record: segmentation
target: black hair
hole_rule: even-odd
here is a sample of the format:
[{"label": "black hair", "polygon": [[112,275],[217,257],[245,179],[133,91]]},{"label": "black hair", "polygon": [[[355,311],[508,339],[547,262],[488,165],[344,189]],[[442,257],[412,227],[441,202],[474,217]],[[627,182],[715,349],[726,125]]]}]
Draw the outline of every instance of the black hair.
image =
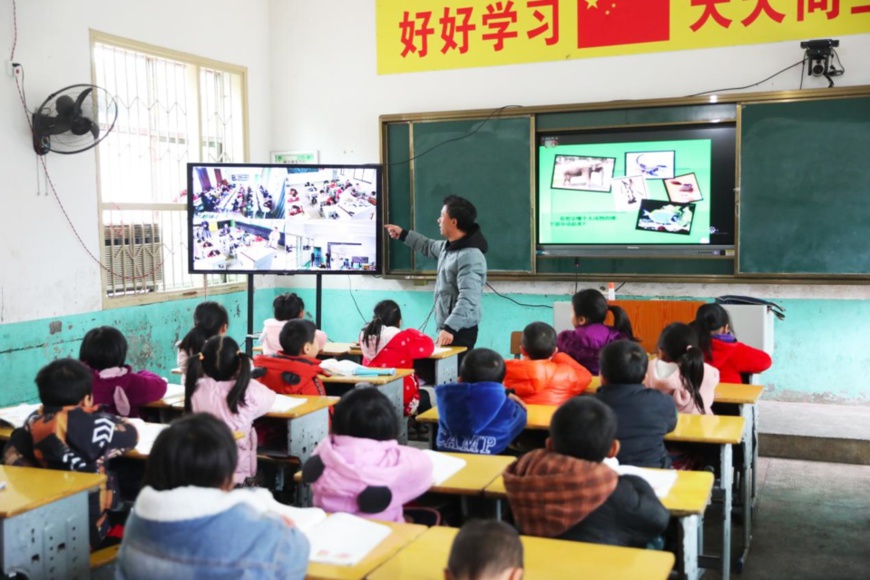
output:
[{"label": "black hair", "polygon": [[276,297],[273,302],[274,319],[281,321],[285,321],[300,318],[305,308],[303,300],[296,293],[285,293]]},{"label": "black hair", "polygon": [[704,374],[704,354],[700,348],[698,334],[690,325],[676,322],[671,324],[664,328],[659,338],[658,347],[662,352],[664,361],[675,363],[679,366],[682,384],[691,395],[697,407],[702,414],[706,413],[701,395],[700,389]]},{"label": "black hair", "polygon": [[70,358],[65,358],[53,361],[38,371],[35,379],[40,399],[43,405],[51,407],[57,407],[77,405],[87,396],[92,394],[93,384],[93,372],[80,361]]},{"label": "black hair", "polygon": [[223,305],[213,301],[205,301],[196,306],[194,313],[194,326],[182,340],[178,348],[193,356],[201,351],[204,344],[208,339],[220,333],[222,327],[228,324],[229,320],[227,312]]},{"label": "black hair", "polygon": [[477,216],[477,212],[475,206],[471,202],[464,198],[453,195],[449,195],[443,199],[443,204],[449,217],[457,220],[457,228],[464,233],[468,233],[474,225]]},{"label": "black hair", "polygon": [[512,568],[522,569],[524,565],[523,547],[518,533],[514,528],[503,522],[495,520],[471,520],[462,526],[454,539],[449,556],[447,567],[453,580],[475,580],[492,577]]},{"label": "black hair", "polygon": [[232,433],[226,423],[207,413],[198,413],[181,417],[173,422],[159,434],[153,445],[146,464],[143,484],[149,486],[158,491],[164,491],[187,486],[210,488],[221,488],[232,480],[238,461],[238,451]]},{"label": "black hair", "polygon": [[122,366],[125,362],[128,348],[127,340],[121,332],[114,327],[102,326],[89,330],[84,337],[79,352],[79,359],[93,369],[98,370]]},{"label": "black hair", "polygon": [[489,382],[502,383],[506,372],[504,360],[500,354],[490,349],[484,348],[476,348],[467,353],[462,362],[459,372],[462,382],[467,383]]},{"label": "black hair", "polygon": [[639,384],[643,382],[648,368],[649,360],[648,355],[638,343],[626,340],[617,340],[605,346],[600,353],[600,374],[607,384]]},{"label": "black hair", "polygon": [[399,417],[396,410],[387,396],[380,392],[377,387],[356,387],[344,395],[335,407],[332,424],[332,434],[341,435],[384,441],[393,440],[398,438]]},{"label": "black hair", "polygon": [[279,343],[284,354],[292,356],[300,356],[306,344],[315,342],[315,337],[316,327],[312,321],[297,318],[297,319],[288,320],[284,325],[279,335]]},{"label": "black hair", "polygon": [[576,396],[562,403],[552,416],[550,427],[552,450],[557,453],[592,462],[601,462],[606,458],[612,446],[617,430],[617,420],[615,414],[611,408],[594,397]]},{"label": "black hair", "polygon": [[699,307],[694,321],[689,324],[697,331],[700,349],[708,358],[712,358],[712,339],[711,334],[715,331],[727,325],[730,327],[730,318],[726,309],[720,305],[715,303],[708,303]]},{"label": "black hair", "polygon": [[553,355],[556,349],[556,342],[557,336],[553,327],[546,323],[542,322],[533,322],[525,327],[522,334],[522,346],[529,358],[533,360],[547,359]]},{"label": "black hair", "polygon": [[185,383],[185,412],[192,412],[191,399],[197,387],[197,380],[204,375],[218,381],[227,381],[235,379],[235,383],[227,395],[227,404],[231,412],[238,413],[239,406],[247,406],[245,399],[245,394],[251,378],[251,362],[247,354],[241,351],[236,341],[225,335],[218,335],[207,340],[198,356],[191,357],[188,366]]},{"label": "black hair", "polygon": [[362,343],[368,343],[373,336],[375,339],[374,348],[377,349],[380,339],[380,333],[384,326],[391,326],[395,327],[400,324],[402,317],[400,307],[395,301],[387,299],[379,302],[374,308],[374,315],[371,321],[363,329]]},{"label": "black hair", "polygon": [[587,289],[575,293],[572,297],[572,304],[575,317],[583,317],[591,324],[604,324],[608,310],[613,314],[613,328],[622,334],[629,340],[636,341],[631,323],[625,310],[615,305],[609,305],[601,292],[593,289]]}]

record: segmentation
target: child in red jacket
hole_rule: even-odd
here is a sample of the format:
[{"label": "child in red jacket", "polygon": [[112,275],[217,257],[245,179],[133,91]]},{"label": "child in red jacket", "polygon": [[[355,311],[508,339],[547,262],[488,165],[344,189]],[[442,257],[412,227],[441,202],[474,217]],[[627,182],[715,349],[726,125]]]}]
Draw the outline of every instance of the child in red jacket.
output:
[{"label": "child in red jacket", "polygon": [[773,364],[771,358],[766,352],[749,346],[738,341],[732,332],[729,315],[720,304],[703,304],[697,311],[696,318],[691,324],[698,334],[700,346],[708,363],[719,370],[721,383],[745,383],[743,376],[763,372]]},{"label": "child in red jacket", "polygon": [[326,396],[326,391],[318,376],[324,373],[316,356],[319,351],[315,336],[316,327],[310,320],[294,319],[285,323],[279,338],[282,351],[274,355],[257,355],[254,359],[254,366],[265,370],[265,375],[258,378],[260,382],[279,394],[296,395]]},{"label": "child in red jacket", "polygon": [[523,356],[521,360],[505,360],[506,372],[504,382],[505,388],[512,389],[525,404],[560,405],[571,397],[581,394],[588,386],[591,381],[591,374],[587,369],[567,354],[559,352],[556,347],[557,335],[552,326],[543,322],[533,322],[525,327],[522,337],[521,350]]},{"label": "child in red jacket", "polygon": [[[368,367],[413,369],[413,360],[428,357],[434,352],[434,341],[429,337],[414,328],[401,329],[402,316],[398,304],[392,300],[383,300],[375,306],[373,319],[360,333],[359,342],[363,355],[363,365]],[[425,401],[421,407],[419,385],[416,375],[412,374],[404,378],[404,415],[412,416],[431,407],[431,402]]]}]

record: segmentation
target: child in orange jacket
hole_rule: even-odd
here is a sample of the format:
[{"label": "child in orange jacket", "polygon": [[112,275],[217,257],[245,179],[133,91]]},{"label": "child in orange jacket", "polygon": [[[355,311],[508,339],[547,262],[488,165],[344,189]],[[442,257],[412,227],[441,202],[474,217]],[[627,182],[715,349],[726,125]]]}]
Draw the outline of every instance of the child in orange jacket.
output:
[{"label": "child in orange jacket", "polygon": [[524,328],[521,345],[522,359],[505,361],[507,371],[504,381],[505,387],[513,390],[526,404],[559,405],[574,396],[581,394],[588,386],[591,381],[591,374],[587,369],[567,354],[558,352],[556,346],[557,335],[552,326],[542,322],[533,322]]}]

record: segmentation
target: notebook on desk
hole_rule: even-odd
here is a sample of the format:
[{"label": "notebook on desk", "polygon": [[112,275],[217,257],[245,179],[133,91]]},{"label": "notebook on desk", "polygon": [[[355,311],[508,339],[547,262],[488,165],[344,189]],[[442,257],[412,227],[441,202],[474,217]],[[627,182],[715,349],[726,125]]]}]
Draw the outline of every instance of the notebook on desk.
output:
[{"label": "notebook on desk", "polygon": [[311,545],[310,552],[310,561],[316,563],[341,566],[354,566],[364,559],[377,546],[393,532],[389,527],[346,513],[335,513],[324,520],[303,531],[307,535]]},{"label": "notebook on desk", "polygon": [[304,405],[307,401],[307,399],[298,397],[292,397],[280,394],[277,394],[273,403],[270,409],[270,413],[285,413],[297,407]]},{"label": "notebook on desk", "polygon": [[459,471],[468,463],[464,460],[446,454],[428,449],[423,451],[431,461],[433,466],[433,485],[440,485]]},{"label": "notebook on desk", "polygon": [[22,427],[29,416],[40,408],[41,404],[37,403],[35,404],[21,404],[16,406],[0,409],[0,421],[8,424],[14,428]]},{"label": "notebook on desk", "polygon": [[146,422],[141,419],[135,418],[127,419],[137,430],[139,437],[135,450],[142,455],[149,455],[157,437],[169,425],[163,424]]}]

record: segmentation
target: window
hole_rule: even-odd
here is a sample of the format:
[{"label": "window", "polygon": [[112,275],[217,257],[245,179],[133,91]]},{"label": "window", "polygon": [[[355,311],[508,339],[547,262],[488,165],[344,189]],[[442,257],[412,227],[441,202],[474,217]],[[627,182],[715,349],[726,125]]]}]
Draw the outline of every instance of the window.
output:
[{"label": "window", "polygon": [[246,69],[92,32],[93,82],[115,96],[119,114],[113,130],[97,147],[100,234],[102,241],[104,305],[160,301],[172,293],[190,295],[191,289],[207,285],[212,291],[244,289],[244,275],[188,275],[187,194],[186,163],[191,162],[244,162],[247,158],[246,95]]}]

